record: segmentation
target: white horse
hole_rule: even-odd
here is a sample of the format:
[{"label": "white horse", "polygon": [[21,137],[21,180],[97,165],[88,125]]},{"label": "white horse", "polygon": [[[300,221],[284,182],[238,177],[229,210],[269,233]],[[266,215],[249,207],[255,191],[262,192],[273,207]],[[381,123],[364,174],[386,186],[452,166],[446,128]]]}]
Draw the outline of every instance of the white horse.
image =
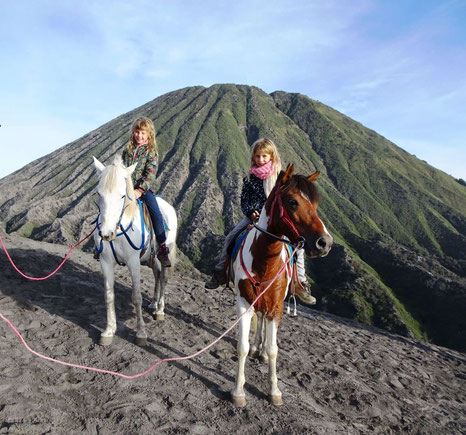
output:
[{"label": "white horse", "polygon": [[142,216],[142,208],[135,199],[134,190],[131,175],[135,168],[136,164],[126,168],[123,164],[120,156],[116,156],[112,164],[106,167],[94,157],[94,164],[99,177],[97,192],[99,196],[99,206],[100,212],[97,224],[100,229],[93,234],[97,251],[100,252],[100,264],[104,279],[107,314],[107,326],[100,339],[100,345],[110,345],[117,328],[114,301],[114,268],[116,264],[124,264],[128,265],[132,280],[132,301],[136,311],[137,325],[136,344],[145,345],[147,338],[142,312],[142,299],[140,287],[140,261],[149,261],[155,279],[154,296],[149,308],[153,308],[158,320],[164,318],[164,292],[168,278],[173,272],[176,256],[177,217],[174,208],[161,198],[157,197],[158,204],[168,227],[166,244],[170,251],[171,268],[163,268],[155,255],[157,248],[155,237],[148,231]]}]

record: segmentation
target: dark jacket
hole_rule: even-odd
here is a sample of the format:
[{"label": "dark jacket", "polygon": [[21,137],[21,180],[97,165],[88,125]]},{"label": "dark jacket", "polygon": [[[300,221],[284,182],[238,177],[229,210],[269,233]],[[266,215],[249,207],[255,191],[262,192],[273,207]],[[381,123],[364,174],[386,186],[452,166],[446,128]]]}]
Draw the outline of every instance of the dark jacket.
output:
[{"label": "dark jacket", "polygon": [[241,195],[241,208],[243,212],[246,217],[250,218],[251,213],[256,210],[259,212],[261,211],[267,199],[266,195],[264,190],[263,181],[251,173],[248,177],[243,178],[243,185]]},{"label": "dark jacket", "polygon": [[144,145],[137,149],[136,153],[130,154],[126,147],[122,154],[123,163],[127,166],[137,163],[137,165],[132,175],[133,184],[135,189],[140,189],[145,192],[151,189],[155,192],[155,185],[158,159],[156,152],[148,152],[147,147]]}]

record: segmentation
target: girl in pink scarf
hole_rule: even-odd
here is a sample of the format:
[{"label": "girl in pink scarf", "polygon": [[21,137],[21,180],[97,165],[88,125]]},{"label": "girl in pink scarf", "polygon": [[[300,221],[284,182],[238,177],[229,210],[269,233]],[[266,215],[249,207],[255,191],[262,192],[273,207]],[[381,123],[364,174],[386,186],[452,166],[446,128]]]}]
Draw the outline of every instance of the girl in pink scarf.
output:
[{"label": "girl in pink scarf", "polygon": [[[241,208],[245,216],[240,222],[226,237],[222,249],[222,251],[211,278],[205,285],[206,288],[213,289],[226,282],[225,263],[227,259],[227,250],[230,243],[250,224],[258,218],[267,198],[274,186],[281,168],[281,160],[276,146],[272,140],[265,138],[261,138],[253,144],[251,153],[249,177],[245,177],[241,195]],[[304,288],[295,292],[296,296],[302,301],[309,304],[315,304],[315,298],[311,295],[307,285],[304,267],[304,251],[300,250],[297,261],[299,279]]]}]

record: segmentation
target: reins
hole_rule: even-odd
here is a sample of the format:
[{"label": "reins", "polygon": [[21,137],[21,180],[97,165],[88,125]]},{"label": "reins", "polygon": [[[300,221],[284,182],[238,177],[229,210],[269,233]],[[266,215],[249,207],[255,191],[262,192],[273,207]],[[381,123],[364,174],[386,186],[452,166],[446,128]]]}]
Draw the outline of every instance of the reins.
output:
[{"label": "reins", "polygon": [[[144,220],[143,203],[138,199],[136,200],[139,206],[140,215],[141,221],[141,243],[139,247],[136,246],[128,235],[128,231],[132,228],[133,223],[131,221],[126,230],[121,223],[122,218],[127,207],[126,204],[126,198],[132,201],[127,192],[123,202],[121,214],[117,224],[116,229],[120,229],[121,233],[117,233],[116,237],[124,235],[130,246],[135,250],[141,250],[146,249],[152,239],[152,235]],[[118,265],[124,266],[125,264],[119,260],[112,239],[109,243],[115,260]],[[99,248],[95,247],[95,252],[99,254],[103,251],[103,240],[101,236]],[[99,228],[100,224],[98,221],[100,216],[100,212],[96,220],[97,224],[96,227]],[[149,235],[148,239],[146,241],[145,231],[147,231]]]}]

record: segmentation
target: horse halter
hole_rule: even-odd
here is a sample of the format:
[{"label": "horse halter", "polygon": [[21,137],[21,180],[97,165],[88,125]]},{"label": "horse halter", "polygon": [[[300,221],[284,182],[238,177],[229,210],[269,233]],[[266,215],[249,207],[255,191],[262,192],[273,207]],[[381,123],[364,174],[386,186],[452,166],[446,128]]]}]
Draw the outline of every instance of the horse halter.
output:
[{"label": "horse halter", "polygon": [[[115,228],[115,232],[117,233],[119,227],[124,233],[125,231],[122,225],[121,226],[121,221],[123,217],[125,211],[129,204],[126,204],[127,199],[131,201],[135,200],[129,196],[127,188],[126,189],[125,195],[123,198],[123,203],[121,212]],[[101,227],[98,221],[100,214],[100,207],[98,204],[99,213],[97,219],[96,218],[97,223],[97,227]],[[100,236],[100,231],[99,230],[99,234]],[[102,240],[102,235],[101,237]]]},{"label": "horse halter", "polygon": [[290,218],[286,209],[283,205],[282,199],[280,195],[281,191],[281,186],[277,186],[274,197],[271,207],[270,212],[271,223],[273,222],[274,216],[275,205],[277,204],[279,208],[279,218],[287,225],[298,240],[297,244],[304,244],[304,237],[300,234],[298,230]]}]

